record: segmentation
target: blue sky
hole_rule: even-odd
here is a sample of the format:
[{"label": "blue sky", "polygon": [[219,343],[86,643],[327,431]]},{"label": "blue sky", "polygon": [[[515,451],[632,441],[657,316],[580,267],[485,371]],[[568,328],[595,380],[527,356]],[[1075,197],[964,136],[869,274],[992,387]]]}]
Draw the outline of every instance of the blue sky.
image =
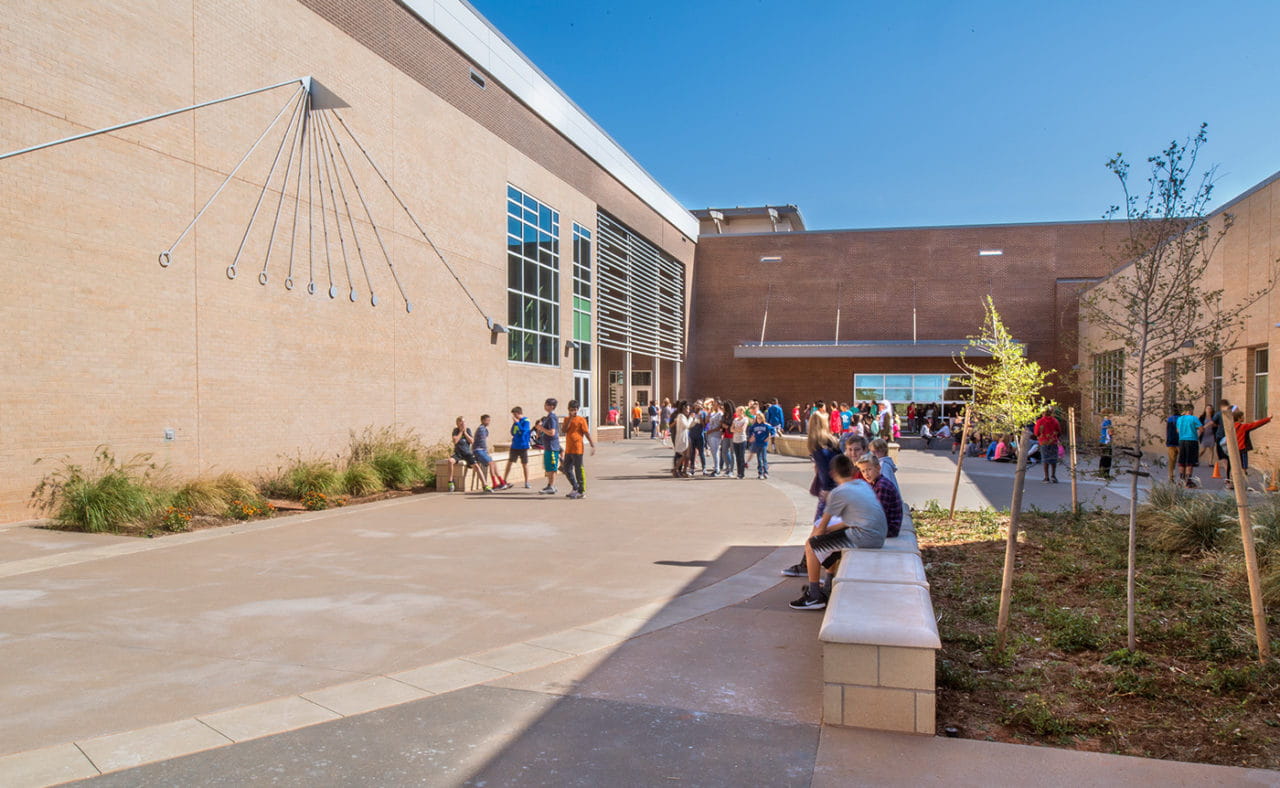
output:
[{"label": "blue sky", "polygon": [[912,2],[624,2],[473,0],[474,5],[688,208],[795,203],[812,229],[1097,219],[1120,195],[1104,164],[1117,151],[1138,162],[1208,121],[1207,161],[1221,165],[1216,202],[1226,201],[1280,169],[1280,45],[1280,2]]}]

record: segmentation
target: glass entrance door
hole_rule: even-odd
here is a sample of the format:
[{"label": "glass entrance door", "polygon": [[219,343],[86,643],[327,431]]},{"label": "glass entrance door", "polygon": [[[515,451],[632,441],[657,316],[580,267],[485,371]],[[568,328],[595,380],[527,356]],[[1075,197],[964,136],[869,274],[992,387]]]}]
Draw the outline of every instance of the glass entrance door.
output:
[{"label": "glass entrance door", "polygon": [[591,377],[590,373],[585,373],[575,372],[574,377],[574,398],[579,402],[580,408],[580,414],[590,422],[592,415],[592,392]]}]

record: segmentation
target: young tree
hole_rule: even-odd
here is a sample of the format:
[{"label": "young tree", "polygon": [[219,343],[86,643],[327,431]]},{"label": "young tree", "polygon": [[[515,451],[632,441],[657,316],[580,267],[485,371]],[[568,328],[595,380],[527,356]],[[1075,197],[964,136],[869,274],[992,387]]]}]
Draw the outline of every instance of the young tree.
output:
[{"label": "young tree", "polygon": [[[968,348],[960,354],[957,363],[970,379],[973,394],[970,409],[971,416],[981,428],[1020,436],[1014,488],[1011,503],[997,627],[997,649],[1003,649],[1007,633],[1017,538],[1031,432],[1025,427],[1051,405],[1040,393],[1048,386],[1048,372],[1026,357],[1024,347],[1013,338],[1004,325],[990,295],[985,300],[985,315],[982,332],[979,336],[969,338]],[[989,362],[970,360],[969,353],[991,358]]]},{"label": "young tree", "polygon": [[1201,148],[1207,141],[1207,125],[1203,123],[1196,134],[1184,141],[1172,141],[1160,154],[1148,158],[1149,171],[1145,194],[1130,187],[1130,163],[1119,153],[1105,164],[1118,180],[1124,197],[1123,205],[1112,206],[1104,217],[1123,227],[1114,260],[1123,268],[1081,298],[1081,318],[1094,330],[1097,349],[1123,350],[1123,407],[1117,414],[1117,427],[1131,435],[1134,464],[1131,470],[1127,585],[1127,646],[1136,650],[1135,621],[1136,525],[1138,477],[1142,472],[1143,417],[1166,406],[1166,382],[1170,374],[1176,380],[1200,367],[1204,361],[1232,347],[1245,324],[1245,311],[1274,287],[1274,271],[1262,289],[1248,294],[1239,302],[1227,303],[1222,288],[1208,288],[1205,277],[1212,256],[1233,225],[1233,216],[1227,213],[1206,218],[1217,173],[1216,165],[1196,171]]}]

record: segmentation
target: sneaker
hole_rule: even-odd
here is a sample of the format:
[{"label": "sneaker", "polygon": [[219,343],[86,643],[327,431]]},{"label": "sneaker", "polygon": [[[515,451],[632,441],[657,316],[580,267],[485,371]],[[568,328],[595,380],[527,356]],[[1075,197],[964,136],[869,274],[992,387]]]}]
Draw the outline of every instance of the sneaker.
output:
[{"label": "sneaker", "polygon": [[454,492],[456,488],[454,482],[450,481],[448,484],[448,491],[450,492]]},{"label": "sneaker", "polygon": [[786,568],[781,571],[781,575],[791,577],[802,577],[807,575],[805,564],[800,562]]},{"label": "sneaker", "polygon": [[491,494],[495,491],[494,490],[493,488],[489,486],[485,486],[483,489],[483,493],[487,494]]},{"label": "sneaker", "polygon": [[540,494],[549,495],[553,495],[557,493],[556,487],[548,485],[539,491]]},{"label": "sneaker", "polygon": [[1055,477],[1050,481],[1054,484],[1058,484],[1059,482],[1059,480]]},{"label": "sneaker", "polygon": [[572,491],[564,496],[567,498],[572,499],[577,499],[582,497],[581,493],[576,491]]},{"label": "sneaker", "polygon": [[495,488],[500,491],[511,489],[514,485],[508,482],[507,482]]},{"label": "sneaker", "polygon": [[530,483],[526,482],[523,484],[524,489],[531,489]]},{"label": "sneaker", "polygon": [[820,610],[825,608],[827,604],[826,598],[822,597],[814,598],[810,596],[808,587],[806,586],[805,591],[799,599],[792,601],[789,605],[792,609],[803,610]]}]

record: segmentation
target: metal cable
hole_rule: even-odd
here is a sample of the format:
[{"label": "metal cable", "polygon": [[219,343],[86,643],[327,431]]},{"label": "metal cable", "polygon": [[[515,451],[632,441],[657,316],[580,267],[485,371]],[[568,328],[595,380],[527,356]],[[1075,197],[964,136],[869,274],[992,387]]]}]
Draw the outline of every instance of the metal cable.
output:
[{"label": "metal cable", "polygon": [[[373,286],[365,262],[362,249],[343,183],[336,159],[333,154],[333,147],[330,143],[329,136],[326,130],[325,137],[329,158],[333,164],[334,178],[338,185],[339,194],[343,202],[358,258],[370,291],[372,305],[377,306],[377,296],[373,294]],[[357,295],[353,285],[350,298],[352,302],[356,301]]]},{"label": "metal cable", "polygon": [[168,267],[171,261],[171,254],[173,250],[185,237],[225,187],[232,179],[254,151],[293,103],[302,95],[309,95],[304,88],[300,88],[285,104],[259,136],[248,150],[179,235],[175,241],[158,256],[161,267]]},{"label": "metal cable", "polygon": [[[307,157],[308,217],[308,259],[309,281],[306,289],[309,295],[314,295],[317,289],[314,279],[314,228],[313,224],[314,210],[312,180],[317,177],[312,164],[312,159],[314,148],[313,138],[315,134],[308,134],[307,139]],[[308,96],[308,109],[310,110],[311,100]]]},{"label": "metal cable", "polygon": [[286,290],[292,290],[294,286],[293,275],[296,245],[301,186],[303,179],[303,168],[306,161],[307,142],[308,136],[307,132],[310,108],[310,101],[308,96],[307,108],[301,135],[298,146],[299,162],[297,176],[295,180],[295,200],[293,212],[288,270],[285,281]]},{"label": "metal cable", "polygon": [[[298,153],[299,143],[308,119],[308,113],[304,103],[300,119],[294,132],[290,147],[276,208],[264,260],[263,268],[258,277],[259,283],[265,287],[268,280],[268,266],[273,248],[283,202],[287,193],[287,188],[295,157]],[[299,179],[301,174],[301,167],[299,163]],[[290,255],[292,259],[292,246]]]},{"label": "metal cable", "polygon": [[[329,157],[322,155],[321,160],[327,180],[327,185],[330,196],[330,203],[333,208],[337,232],[340,244],[340,248],[348,283],[348,287],[351,301],[355,301],[355,291],[351,279],[349,261],[345,245],[345,241],[333,185],[333,177],[329,169]],[[321,150],[326,150],[328,145],[322,128],[318,126],[318,143]],[[335,288],[331,285],[330,294],[331,298],[336,297]]]},{"label": "metal cable", "polygon": [[327,228],[327,219],[324,195],[324,177],[321,165],[318,142],[313,139],[312,150],[316,172],[317,188],[320,199],[320,216],[322,224],[325,257],[328,274],[329,286],[328,294],[331,299],[336,298],[336,287],[333,281],[332,263]]},{"label": "metal cable", "polygon": [[373,160],[368,152],[356,137],[336,110],[331,110],[332,113],[381,179],[423,237],[428,243],[480,314],[492,325],[494,321],[487,315],[454,270],[411,212],[408,207]]},{"label": "metal cable", "polygon": [[235,279],[237,272],[238,261],[247,242],[248,237],[256,221],[256,217],[264,199],[269,185],[273,177],[280,157],[294,124],[298,119],[299,110],[305,107],[305,101],[299,100],[297,105],[278,147],[270,169],[265,179],[239,246],[231,264],[227,268],[226,272],[229,279]]},{"label": "metal cable", "polygon": [[337,150],[372,228],[382,253],[399,291],[411,311],[411,306],[405,293],[377,225],[373,218],[366,200],[333,127],[327,116],[320,115],[321,120],[332,137]]}]

